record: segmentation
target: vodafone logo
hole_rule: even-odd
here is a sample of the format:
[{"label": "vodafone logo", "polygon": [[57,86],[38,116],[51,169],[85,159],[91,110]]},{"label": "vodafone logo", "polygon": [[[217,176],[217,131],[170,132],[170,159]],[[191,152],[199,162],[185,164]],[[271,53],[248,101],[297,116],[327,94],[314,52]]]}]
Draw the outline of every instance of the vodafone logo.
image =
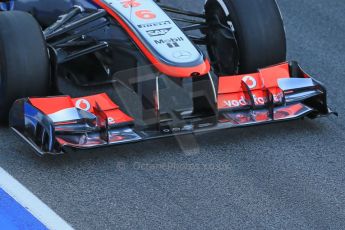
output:
[{"label": "vodafone logo", "polygon": [[76,101],[76,107],[80,109],[85,111],[89,111],[91,107],[91,104],[85,99],[78,99],[80,100]]},{"label": "vodafone logo", "polygon": [[250,89],[252,89],[256,87],[257,86],[257,82],[255,78],[251,76],[247,75],[248,76],[244,76],[242,79],[242,81],[243,81],[247,84]]},{"label": "vodafone logo", "polygon": [[[245,106],[249,104],[247,100],[243,97],[245,96],[240,96],[242,97],[238,100],[223,100],[225,107],[230,108]],[[260,97],[253,94],[254,103],[257,105],[263,105],[267,102],[267,98],[265,97]],[[273,98],[274,102],[279,102],[281,101],[283,96],[282,94],[277,94],[279,95],[273,95]]]},{"label": "vodafone logo", "polygon": [[225,106],[230,108],[235,107],[244,106],[248,105],[248,104],[245,98],[242,96],[240,100],[228,100],[224,101],[224,104],[227,105]]}]

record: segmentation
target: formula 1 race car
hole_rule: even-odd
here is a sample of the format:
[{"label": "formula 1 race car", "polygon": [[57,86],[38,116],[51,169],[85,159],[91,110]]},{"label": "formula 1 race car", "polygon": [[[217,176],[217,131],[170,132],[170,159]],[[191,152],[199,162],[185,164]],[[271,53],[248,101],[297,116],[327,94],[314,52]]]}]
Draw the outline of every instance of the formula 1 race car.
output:
[{"label": "formula 1 race car", "polygon": [[295,61],[287,62],[285,33],[281,15],[275,0],[206,0],[203,13],[179,9],[156,0],[39,0],[35,1],[19,0],[0,1],[0,61],[1,65],[0,90],[0,119],[4,122],[9,121],[10,127],[41,155],[65,153],[72,149],[86,149],[120,144],[176,135],[277,122],[307,117],[314,118],[331,114],[327,104],[325,87],[305,73]]}]

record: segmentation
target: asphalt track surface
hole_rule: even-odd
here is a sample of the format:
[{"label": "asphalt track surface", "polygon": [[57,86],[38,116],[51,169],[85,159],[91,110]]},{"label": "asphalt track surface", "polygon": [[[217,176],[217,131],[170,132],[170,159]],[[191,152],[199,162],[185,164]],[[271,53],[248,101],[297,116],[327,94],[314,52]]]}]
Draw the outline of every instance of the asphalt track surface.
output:
[{"label": "asphalt track surface", "polygon": [[[40,159],[7,128],[0,128],[0,166],[9,172],[76,229],[254,229],[343,229],[345,225],[345,102],[345,4],[343,0],[301,0],[297,1],[279,0],[286,27],[288,40],[289,58],[299,61],[309,73],[326,84],[329,91],[329,104],[340,113],[340,118],[330,117],[312,121],[308,120],[242,129],[224,131],[187,138],[193,143],[191,147],[186,147],[183,140],[167,139],[67,155],[56,159]],[[174,1],[187,9],[199,9],[202,1]]]}]

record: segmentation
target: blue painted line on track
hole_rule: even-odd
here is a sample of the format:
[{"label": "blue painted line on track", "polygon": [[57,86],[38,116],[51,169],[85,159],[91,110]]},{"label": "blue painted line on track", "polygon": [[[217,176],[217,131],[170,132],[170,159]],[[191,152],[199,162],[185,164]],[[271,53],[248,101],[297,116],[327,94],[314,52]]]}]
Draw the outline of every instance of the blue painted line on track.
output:
[{"label": "blue painted line on track", "polygon": [[46,230],[47,228],[29,212],[23,207],[18,203],[9,195],[2,189],[0,187],[0,229],[3,230]]}]

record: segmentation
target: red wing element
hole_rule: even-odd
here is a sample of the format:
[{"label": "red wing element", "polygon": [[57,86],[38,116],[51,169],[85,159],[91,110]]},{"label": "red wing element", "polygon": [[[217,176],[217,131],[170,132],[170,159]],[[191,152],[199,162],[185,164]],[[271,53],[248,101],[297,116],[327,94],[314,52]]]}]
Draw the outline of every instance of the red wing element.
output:
[{"label": "red wing element", "polygon": [[79,109],[91,113],[97,117],[102,120],[104,125],[115,126],[121,124],[121,125],[131,123],[135,120],[120,110],[119,106],[114,103],[108,96],[107,94],[103,93],[101,94],[77,98],[72,98],[68,96],[64,96],[43,98],[30,98],[29,101],[32,105],[47,115],[55,122],[61,123],[79,119],[80,118],[77,109]]},{"label": "red wing element", "polygon": [[115,126],[119,124],[126,124],[130,123],[135,120],[120,110],[119,106],[114,103],[108,96],[105,92],[101,94],[73,99],[72,100],[75,105],[75,107],[92,113],[98,117],[103,119],[103,122],[107,121],[108,126]]},{"label": "red wing element", "polygon": [[[273,95],[273,99],[274,103],[281,103],[283,96],[283,91],[279,88],[278,84],[278,80],[285,78],[290,78],[289,67],[288,63],[283,64],[263,69],[261,69],[256,73],[243,75],[229,76],[223,76],[219,78],[218,101],[218,109],[221,110],[237,109],[246,106],[260,106],[264,105],[267,101],[268,96],[269,92]],[[251,98],[253,99],[254,105],[251,105]],[[250,93],[252,95],[247,95]]]},{"label": "red wing element", "polygon": [[50,115],[48,114],[53,114],[62,110],[67,109],[74,108],[74,105],[71,99],[71,97],[67,96],[60,96],[58,97],[36,98],[30,98],[29,101],[32,105],[41,111],[45,114]]},{"label": "red wing element", "polygon": [[119,106],[114,103],[108,96],[107,94],[103,93],[101,94],[95,95],[77,98],[72,99],[73,103],[74,103],[75,107],[89,112],[94,113],[95,108],[97,108],[104,111],[110,110],[114,110],[119,109]]}]

